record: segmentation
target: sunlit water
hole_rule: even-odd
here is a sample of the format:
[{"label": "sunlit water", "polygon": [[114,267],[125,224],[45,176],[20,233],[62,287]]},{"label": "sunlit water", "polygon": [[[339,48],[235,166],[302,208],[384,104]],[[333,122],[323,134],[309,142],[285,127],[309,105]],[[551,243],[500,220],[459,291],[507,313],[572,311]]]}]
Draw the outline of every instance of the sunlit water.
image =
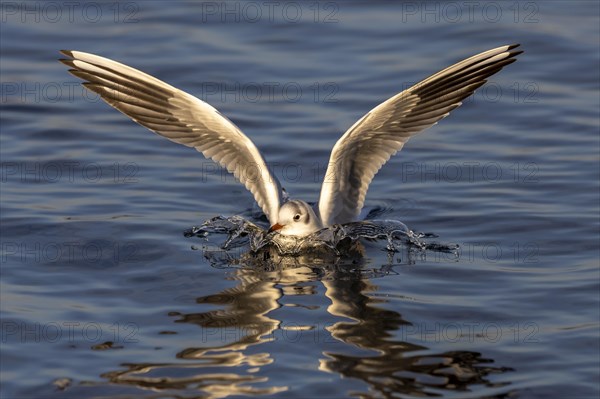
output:
[{"label": "sunlit water", "polygon": [[[3,2],[1,8],[1,270],[1,398],[92,397],[174,398],[255,396],[295,398],[398,397],[598,397],[599,351],[599,156],[599,3],[554,1],[467,3],[280,3],[270,6],[257,2],[199,3],[121,2],[117,3]],[[263,243],[266,220],[253,210],[253,197],[231,177],[195,152],[152,134],[86,93],[57,60],[59,49],[76,49],[100,54],[144,70],[211,103],[253,139],[293,198],[316,201],[330,150],[340,135],[369,109],[426,76],[469,55],[506,43],[521,43],[525,52],[443,122],[413,139],[376,175],[365,202],[368,208],[384,210],[357,227],[372,229],[337,242],[349,230],[332,229],[320,249],[287,252]],[[221,233],[190,229],[217,215],[257,226],[256,234],[235,234],[238,225],[222,225]],[[394,222],[381,230],[373,220]]]}]

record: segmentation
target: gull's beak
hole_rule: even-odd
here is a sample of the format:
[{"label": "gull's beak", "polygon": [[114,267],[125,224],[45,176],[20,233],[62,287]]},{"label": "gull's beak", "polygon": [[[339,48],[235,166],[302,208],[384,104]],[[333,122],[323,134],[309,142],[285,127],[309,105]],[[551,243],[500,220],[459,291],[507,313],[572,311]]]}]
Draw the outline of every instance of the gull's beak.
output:
[{"label": "gull's beak", "polygon": [[285,226],[276,223],[269,228],[268,233],[279,230]]}]

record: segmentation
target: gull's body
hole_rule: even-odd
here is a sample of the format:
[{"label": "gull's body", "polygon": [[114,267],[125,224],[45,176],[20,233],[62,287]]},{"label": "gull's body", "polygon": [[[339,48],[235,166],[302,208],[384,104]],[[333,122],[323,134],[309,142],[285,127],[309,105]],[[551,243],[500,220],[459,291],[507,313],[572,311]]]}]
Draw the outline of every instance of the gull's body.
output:
[{"label": "gull's body", "polygon": [[[513,51],[518,45],[499,47],[470,57],[435,74],[380,104],[357,121],[338,141],[332,151],[318,203],[315,208],[301,200],[282,201],[281,185],[269,170],[263,157],[252,141],[235,125],[211,106],[195,97],[140,71],[114,61],[88,53],[73,51],[61,52],[73,59],[60,60],[71,68],[70,73],[85,80],[85,87],[99,94],[103,100],[135,121],[172,141],[194,148],[232,173],[251,192],[271,223],[271,231],[276,230],[285,235],[306,236],[324,227],[355,221],[363,207],[369,184],[380,168],[413,136],[438,122],[458,106],[491,76],[513,61],[521,51]],[[242,170],[251,166],[258,174],[249,174]]]}]

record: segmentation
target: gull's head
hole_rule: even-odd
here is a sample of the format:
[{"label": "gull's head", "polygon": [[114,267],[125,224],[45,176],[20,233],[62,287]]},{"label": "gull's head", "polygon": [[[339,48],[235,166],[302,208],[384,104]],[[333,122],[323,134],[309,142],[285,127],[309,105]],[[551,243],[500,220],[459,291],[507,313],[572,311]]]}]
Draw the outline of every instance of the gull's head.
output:
[{"label": "gull's head", "polygon": [[291,236],[305,236],[310,234],[323,228],[322,223],[310,205],[303,201],[299,200],[290,200],[282,205],[279,211],[277,222],[269,230],[268,232],[277,231],[281,234]]}]

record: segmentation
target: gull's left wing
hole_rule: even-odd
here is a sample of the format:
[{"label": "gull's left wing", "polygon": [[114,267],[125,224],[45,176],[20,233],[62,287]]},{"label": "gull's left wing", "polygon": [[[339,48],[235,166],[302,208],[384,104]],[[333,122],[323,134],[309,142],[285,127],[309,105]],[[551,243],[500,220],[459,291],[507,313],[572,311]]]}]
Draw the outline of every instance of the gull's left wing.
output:
[{"label": "gull's left wing", "polygon": [[172,141],[195,149],[216,162],[233,174],[253,195],[272,225],[276,223],[281,202],[281,190],[279,182],[270,172],[262,155],[252,141],[235,125],[210,105],[191,95],[136,69],[103,57],[78,51],[60,51],[65,55],[72,58],[59,60],[70,67],[69,73],[86,81],[82,84],[87,88],[99,94],[103,100],[141,125]]},{"label": "gull's left wing", "polygon": [[505,66],[515,61],[514,57],[523,51],[513,51],[519,44],[499,47],[476,55],[451,66],[435,74],[377,106],[354,124],[338,141],[332,151],[321,191],[318,208],[323,224],[327,226],[354,221],[361,211],[370,182],[381,167],[413,136],[436,123],[448,115],[450,111],[461,105],[461,101],[485,83],[487,78],[498,72]]}]

